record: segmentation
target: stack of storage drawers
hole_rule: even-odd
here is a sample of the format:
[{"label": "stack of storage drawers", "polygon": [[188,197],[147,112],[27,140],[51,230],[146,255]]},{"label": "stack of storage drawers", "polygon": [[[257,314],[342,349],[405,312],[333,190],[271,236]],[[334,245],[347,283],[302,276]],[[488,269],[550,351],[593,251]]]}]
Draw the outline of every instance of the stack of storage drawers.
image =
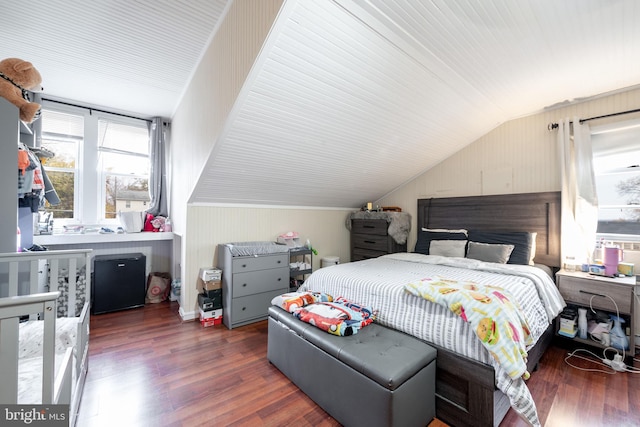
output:
[{"label": "stack of storage drawers", "polygon": [[398,244],[388,233],[388,221],[381,219],[352,219],[351,228],[351,261],[357,261],[371,258],[375,258],[386,254],[400,252],[406,252],[407,248],[406,243],[402,245]]},{"label": "stack of storage drawers", "polygon": [[223,323],[230,329],[239,326],[266,319],[268,309],[273,298],[289,290],[289,252],[263,254],[247,256],[234,256],[229,247],[221,243],[218,254],[218,268],[222,268]]}]

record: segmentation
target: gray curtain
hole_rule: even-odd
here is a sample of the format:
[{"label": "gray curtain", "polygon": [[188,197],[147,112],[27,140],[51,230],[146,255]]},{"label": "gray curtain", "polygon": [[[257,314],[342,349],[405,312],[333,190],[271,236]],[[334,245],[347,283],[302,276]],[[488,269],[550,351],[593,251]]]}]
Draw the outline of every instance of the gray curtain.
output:
[{"label": "gray curtain", "polygon": [[167,187],[165,154],[167,126],[161,117],[155,117],[149,125],[150,129],[150,160],[151,166],[149,188],[151,201],[150,207],[147,211],[150,215],[168,217],[168,201]]}]

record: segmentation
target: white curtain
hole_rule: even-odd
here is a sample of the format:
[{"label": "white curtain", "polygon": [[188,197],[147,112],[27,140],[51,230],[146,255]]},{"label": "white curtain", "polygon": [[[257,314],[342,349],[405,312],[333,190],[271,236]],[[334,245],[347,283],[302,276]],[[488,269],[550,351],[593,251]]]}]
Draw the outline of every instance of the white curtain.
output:
[{"label": "white curtain", "polygon": [[595,245],[598,216],[598,206],[593,167],[593,160],[590,127],[586,124],[580,124],[579,119],[575,118],[571,122],[567,119],[560,121],[557,138],[560,154],[562,189],[562,215],[561,226],[562,230],[561,251],[563,261],[571,257],[578,263],[590,262]]}]

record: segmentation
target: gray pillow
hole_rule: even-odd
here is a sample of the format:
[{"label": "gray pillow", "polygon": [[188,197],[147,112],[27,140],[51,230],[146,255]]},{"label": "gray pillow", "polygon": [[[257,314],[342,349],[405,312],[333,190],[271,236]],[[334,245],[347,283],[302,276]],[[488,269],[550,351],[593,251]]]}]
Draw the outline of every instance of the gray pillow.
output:
[{"label": "gray pillow", "polygon": [[437,255],[449,257],[464,257],[466,248],[467,240],[431,240],[429,248],[429,255]]},{"label": "gray pillow", "polygon": [[467,258],[477,259],[481,261],[506,264],[515,246],[514,245],[498,244],[488,244],[469,241],[467,254]]}]

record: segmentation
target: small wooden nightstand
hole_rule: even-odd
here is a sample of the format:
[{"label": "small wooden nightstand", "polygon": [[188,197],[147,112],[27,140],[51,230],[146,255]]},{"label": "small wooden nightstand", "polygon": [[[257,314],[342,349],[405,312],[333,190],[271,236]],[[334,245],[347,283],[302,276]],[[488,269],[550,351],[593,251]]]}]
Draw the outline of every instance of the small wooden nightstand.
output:
[{"label": "small wooden nightstand", "polygon": [[[616,304],[620,315],[628,316],[630,320],[628,325],[630,329],[629,344],[630,349],[634,349],[636,325],[634,319],[634,314],[636,310],[636,301],[633,294],[636,286],[636,276],[620,278],[614,278],[598,276],[583,272],[573,272],[562,270],[556,273],[556,282],[561,294],[567,303],[588,308],[591,307],[611,313],[616,315]],[[573,339],[590,345],[601,346],[596,342],[589,339],[584,341],[577,337]],[[631,356],[635,352],[631,351]]]}]

